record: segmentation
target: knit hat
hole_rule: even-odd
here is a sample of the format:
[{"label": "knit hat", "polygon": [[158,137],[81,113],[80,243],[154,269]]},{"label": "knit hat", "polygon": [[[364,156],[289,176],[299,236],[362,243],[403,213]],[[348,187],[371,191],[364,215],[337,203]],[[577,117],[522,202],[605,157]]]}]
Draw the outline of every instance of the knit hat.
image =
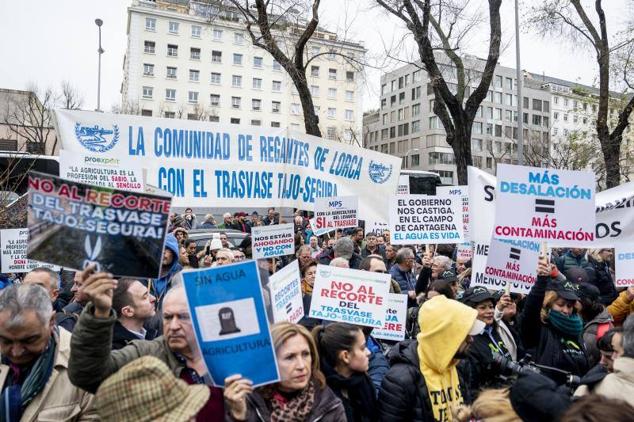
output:
[{"label": "knit hat", "polygon": [[223,247],[222,242],[218,234],[214,234],[212,238],[209,242],[209,246],[210,250],[218,250],[222,248]]},{"label": "knit hat", "polygon": [[152,356],[144,356],[129,363],[104,381],[95,395],[97,410],[102,421],[118,421],[127,420],[141,422],[147,421],[178,422],[188,421],[196,415],[208,401],[210,394],[209,386],[203,385],[188,385],[182,380],[176,378],[164,362]]},{"label": "knit hat", "polygon": [[554,381],[543,375],[535,373],[521,375],[511,387],[509,396],[513,408],[522,420],[531,421],[549,421],[558,420],[571,404],[570,397],[559,389]]}]

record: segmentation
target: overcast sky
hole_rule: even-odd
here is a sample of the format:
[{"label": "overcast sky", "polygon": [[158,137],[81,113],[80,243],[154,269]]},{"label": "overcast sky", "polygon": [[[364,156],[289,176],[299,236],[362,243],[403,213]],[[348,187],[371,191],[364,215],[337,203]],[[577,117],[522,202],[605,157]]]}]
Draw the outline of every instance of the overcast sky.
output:
[{"label": "overcast sky", "polygon": [[[0,16],[4,17],[0,30],[0,55],[3,59],[0,68],[0,88],[25,89],[33,81],[42,88],[50,86],[58,88],[61,81],[68,80],[77,88],[84,99],[84,109],[94,109],[96,105],[98,31],[94,21],[97,17],[104,21],[102,29],[102,45],[105,51],[102,57],[102,77],[101,108],[107,111],[120,102],[120,88],[123,74],[122,67],[127,42],[126,29],[128,0],[28,0],[8,1],[0,1]],[[346,29],[346,39],[363,42],[368,50],[369,61],[375,65],[384,55],[384,45],[388,46],[402,37],[402,25],[375,7],[369,7],[370,0],[322,0],[320,23],[329,29],[340,32]],[[552,39],[542,39],[524,28],[521,34],[522,68],[535,73],[541,73],[586,84],[594,84],[597,72],[597,64],[589,49]],[[502,65],[515,67],[515,55],[513,1],[504,0],[502,8],[503,42],[508,45],[499,59]],[[620,25],[633,11],[632,0],[610,0],[605,3],[609,25]],[[363,109],[378,108],[380,75],[388,69],[379,70],[369,69]],[[471,38],[465,52],[486,57],[487,27]],[[473,0],[474,5],[486,7],[486,0]],[[526,6],[520,5],[520,15]],[[392,62],[391,67],[397,67],[398,63]]]}]

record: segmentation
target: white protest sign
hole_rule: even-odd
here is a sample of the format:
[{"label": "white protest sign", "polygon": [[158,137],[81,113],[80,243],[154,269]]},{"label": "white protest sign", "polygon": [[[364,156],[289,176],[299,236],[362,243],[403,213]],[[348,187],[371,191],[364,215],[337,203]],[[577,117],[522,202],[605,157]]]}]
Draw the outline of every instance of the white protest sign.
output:
[{"label": "white protest sign", "polygon": [[321,265],[317,267],[317,272],[314,285],[309,316],[318,319],[350,323],[352,324],[380,328],[384,326],[385,318],[385,311],[391,276],[386,274]]},{"label": "white protest sign", "polygon": [[462,201],[460,197],[449,196],[405,195],[395,195],[390,198],[390,235],[392,244],[422,244],[459,243],[463,242],[463,228]]},{"label": "white protest sign", "polygon": [[401,158],[354,146],[283,129],[130,115],[70,110],[55,110],[58,135],[63,149],[83,153],[93,153],[101,157],[130,158],[147,171],[146,183],[173,193],[173,207],[208,207],[212,204],[230,208],[241,208],[248,204],[252,207],[294,207],[304,210],[313,210],[315,198],[358,195],[362,219],[388,219],[388,208],[385,199],[396,192],[401,164]]},{"label": "white protest sign", "polygon": [[628,246],[623,245],[617,247],[615,250],[615,284],[617,288],[621,288],[634,286],[634,245],[630,245]]},{"label": "white protest sign", "polygon": [[6,229],[0,231],[0,244],[1,258],[0,265],[2,273],[22,273],[31,271],[35,268],[42,267],[50,268],[57,272],[60,267],[34,260],[27,259],[28,240],[29,232],[28,228],[20,228],[18,229]]},{"label": "white protest sign", "polygon": [[472,259],[473,257],[473,246],[470,241],[462,244],[457,245],[456,258],[458,260],[467,261]]},{"label": "white protest sign", "polygon": [[365,231],[366,235],[370,233],[374,233],[379,236],[383,234],[385,230],[389,230],[389,226],[387,222],[383,221],[366,221],[365,226]]},{"label": "white protest sign", "polygon": [[596,221],[595,240],[590,247],[610,247],[623,243],[627,245],[634,244],[634,182],[630,182],[596,194]]},{"label": "white protest sign", "polygon": [[270,294],[273,313],[274,322],[288,321],[292,323],[296,323],[304,317],[304,312],[301,288],[301,277],[300,275],[298,261],[294,260],[289,264],[269,277]]},{"label": "white protest sign", "polygon": [[407,315],[407,306],[408,296],[405,294],[401,294],[389,293],[387,298],[385,320],[384,326],[381,328],[376,328],[372,330],[372,336],[379,339],[395,341],[401,341],[405,339],[405,334]]},{"label": "white protest sign", "polygon": [[410,193],[409,176],[410,175],[406,175],[400,174],[399,179],[397,190],[397,194],[402,195],[407,195]]},{"label": "white protest sign", "polygon": [[291,255],[295,253],[294,227],[293,223],[265,226],[259,226],[253,227],[251,232],[252,238],[252,249],[253,259],[269,258],[286,255]]},{"label": "white protest sign", "polygon": [[59,165],[60,177],[66,179],[95,186],[139,192],[144,192],[143,173],[141,166],[135,166],[135,162],[127,158],[102,157],[98,155],[81,153],[74,151],[60,150],[59,159]]},{"label": "white protest sign", "polygon": [[[498,280],[505,283],[499,287],[505,288],[510,282],[510,291],[517,293],[528,293],[536,280],[537,274],[537,268],[540,246],[538,242],[523,240],[512,241],[506,240],[491,239],[488,255],[484,272],[484,278]],[[478,277],[481,281],[483,277]]]},{"label": "white protest sign", "polygon": [[470,241],[470,237],[469,233],[470,225],[469,220],[470,216],[469,209],[469,197],[468,186],[440,186],[436,188],[436,194],[439,196],[446,195],[460,197],[461,199],[463,214],[463,241],[466,242]]},{"label": "white protest sign", "polygon": [[500,239],[554,240],[562,241],[571,246],[587,243],[594,240],[595,224],[595,175],[591,172],[562,170],[500,164],[497,168],[497,177],[495,226],[493,236]]},{"label": "white protest sign", "polygon": [[358,198],[355,196],[347,196],[345,197],[340,197],[320,198],[316,199],[315,204],[314,217],[315,225],[312,229],[316,229],[318,234],[323,234],[323,230],[331,231],[333,230],[354,227],[358,227],[358,219],[357,215],[358,205]]},{"label": "white protest sign", "polygon": [[471,241],[488,244],[491,238],[494,226],[495,210],[495,187],[497,182],[495,176],[485,172],[475,167],[468,166],[468,192],[470,209],[477,210],[470,215],[469,222],[470,228],[469,233]]}]

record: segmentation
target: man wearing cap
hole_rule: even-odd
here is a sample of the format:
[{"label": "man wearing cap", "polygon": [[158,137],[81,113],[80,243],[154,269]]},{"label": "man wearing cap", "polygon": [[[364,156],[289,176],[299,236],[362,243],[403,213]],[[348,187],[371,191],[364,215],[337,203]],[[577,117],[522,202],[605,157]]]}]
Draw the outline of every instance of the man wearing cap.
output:
[{"label": "man wearing cap", "polygon": [[444,421],[451,420],[451,408],[457,405],[471,402],[471,394],[459,373],[456,366],[459,359],[465,358],[473,336],[479,335],[485,327],[485,323],[477,319],[477,311],[454,300],[441,296],[437,296],[423,303],[418,316],[420,331],[415,340],[398,343],[390,354],[391,367],[383,380],[379,397],[379,421]]},{"label": "man wearing cap", "polygon": [[[494,297],[485,287],[477,286],[465,290],[460,302],[475,309],[478,313],[477,318],[486,324],[483,333],[473,338],[473,343],[467,352],[468,358],[460,363],[470,370],[470,387],[473,392],[483,388],[499,388],[507,384],[500,377],[505,371],[494,363],[497,357],[502,357],[510,361],[518,361],[518,345],[510,330],[501,319],[496,320],[494,311],[495,305]],[[510,295],[504,295],[500,300],[501,311],[510,301]]]},{"label": "man wearing cap", "polygon": [[248,215],[244,212],[236,212],[234,215],[234,220],[230,228],[240,231],[244,233],[250,233],[250,228],[247,223],[246,225],[245,217]]}]

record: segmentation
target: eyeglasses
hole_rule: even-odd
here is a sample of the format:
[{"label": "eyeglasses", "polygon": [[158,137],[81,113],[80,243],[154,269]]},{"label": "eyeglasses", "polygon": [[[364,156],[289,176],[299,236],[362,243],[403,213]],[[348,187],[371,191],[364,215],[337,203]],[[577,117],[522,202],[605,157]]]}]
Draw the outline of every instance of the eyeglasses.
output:
[{"label": "eyeglasses", "polygon": [[379,273],[387,273],[387,271],[383,270],[376,270],[372,272]]}]

